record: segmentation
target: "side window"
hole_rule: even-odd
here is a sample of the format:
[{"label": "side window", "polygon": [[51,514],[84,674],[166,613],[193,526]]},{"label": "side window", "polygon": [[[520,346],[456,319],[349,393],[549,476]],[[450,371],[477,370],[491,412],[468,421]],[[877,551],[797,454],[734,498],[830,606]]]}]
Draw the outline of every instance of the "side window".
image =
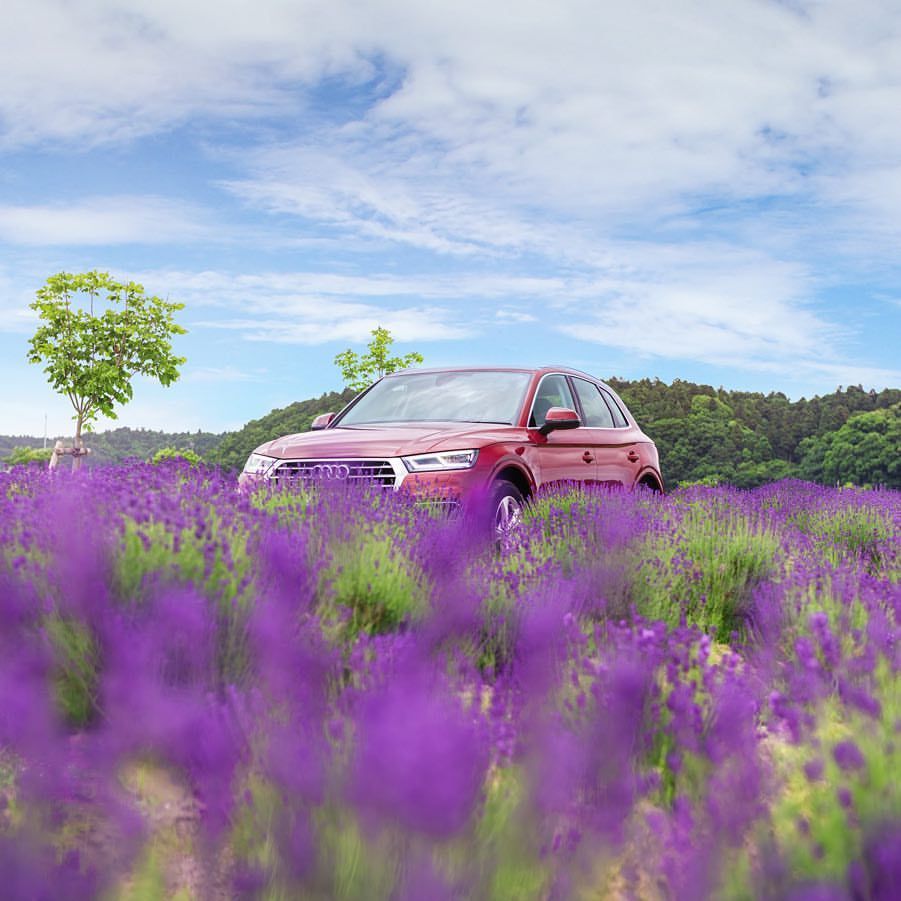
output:
[{"label": "side window", "polygon": [[628,426],[628,422],[614,398],[607,392],[600,389],[611,411],[616,427],[621,428]]},{"label": "side window", "polygon": [[595,428],[614,428],[614,422],[611,412],[601,395],[597,386],[583,379],[573,378],[575,389],[581,403],[585,418],[584,426]]},{"label": "side window", "polygon": [[548,410],[552,407],[562,407],[572,409],[577,409],[565,376],[557,374],[553,374],[544,377],[540,384],[532,405],[532,413],[529,420],[529,427],[539,427],[545,422]]}]

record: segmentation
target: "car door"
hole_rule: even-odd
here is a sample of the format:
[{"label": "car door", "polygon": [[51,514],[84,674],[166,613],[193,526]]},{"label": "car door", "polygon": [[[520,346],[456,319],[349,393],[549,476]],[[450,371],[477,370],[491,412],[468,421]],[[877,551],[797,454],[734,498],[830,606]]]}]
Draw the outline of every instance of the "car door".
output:
[{"label": "car door", "polygon": [[[552,431],[546,436],[536,435],[534,439],[537,450],[541,484],[594,481],[596,477],[595,455],[591,446],[587,429],[583,426],[573,429]],[[539,428],[543,423],[550,407],[562,407],[579,410],[564,374],[552,373],[542,377],[534,397],[528,423],[531,428]]]},{"label": "car door", "polygon": [[634,485],[644,464],[642,451],[641,441],[646,440],[637,427],[630,423],[614,396],[602,386],[599,390],[614,418],[614,429],[608,446],[615,449],[616,453],[611,462],[620,476],[622,482],[628,486]]},{"label": "car door", "polygon": [[[618,418],[615,417],[599,386],[585,379],[574,376],[571,379],[580,404],[582,418],[585,425],[584,431],[595,459],[596,478],[599,483],[613,486],[632,485],[637,468],[631,459],[630,451],[634,452],[634,435],[617,407]],[[625,428],[620,426],[620,420]]]}]

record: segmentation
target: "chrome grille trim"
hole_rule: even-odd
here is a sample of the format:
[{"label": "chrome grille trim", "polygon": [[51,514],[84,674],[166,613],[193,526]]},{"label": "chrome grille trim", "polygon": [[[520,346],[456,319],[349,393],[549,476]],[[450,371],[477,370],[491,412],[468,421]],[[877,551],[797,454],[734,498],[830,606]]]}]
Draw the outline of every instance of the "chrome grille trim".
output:
[{"label": "chrome grille trim", "polygon": [[371,482],[379,484],[384,488],[398,489],[408,471],[399,458],[295,458],[278,461],[269,474],[269,480],[275,484],[282,480],[313,480],[319,478],[328,481],[332,479],[348,483]]}]

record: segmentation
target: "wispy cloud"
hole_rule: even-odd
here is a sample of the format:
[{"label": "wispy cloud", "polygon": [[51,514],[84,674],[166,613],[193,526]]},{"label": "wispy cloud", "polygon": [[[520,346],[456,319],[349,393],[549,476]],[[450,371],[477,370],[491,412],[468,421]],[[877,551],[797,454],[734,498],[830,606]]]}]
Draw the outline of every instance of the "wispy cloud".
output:
[{"label": "wispy cloud", "polygon": [[[698,0],[667,6],[642,1],[615,9],[574,0],[546,6],[436,2],[424,4],[325,2],[240,4],[199,0],[188,8],[169,0],[140,8],[106,0],[61,5],[50,0],[8,0],[0,16],[4,77],[0,92],[0,132],[10,144],[62,139],[86,143],[128,139],[192,122],[237,122],[291,117],[302,137],[235,154],[248,160],[247,174],[226,182],[238,196],[262,209],[301,216],[315,230],[353,233],[370,241],[403,243],[424,251],[457,255],[561,250],[559,222],[565,218],[595,246],[625,228],[658,228],[719,204],[764,200],[768,207],[785,200],[816,206],[819,219],[854,209],[872,216],[869,227],[895,230],[901,152],[897,86],[901,75],[901,11],[888,0],[846,5],[760,3],[748,0],[713,7]],[[328,117],[311,108],[323,77],[348,91],[360,86],[368,101]]]},{"label": "wispy cloud", "polygon": [[188,382],[217,384],[224,383],[247,382],[262,382],[266,380],[267,374],[265,370],[258,370],[251,372],[246,371],[233,366],[209,367],[192,367],[188,366],[182,378]]},{"label": "wispy cloud", "polygon": [[315,321],[305,320],[297,316],[286,319],[258,318],[253,319],[227,318],[197,322],[196,327],[239,331],[245,340],[281,344],[319,345],[335,341],[347,341],[362,344],[370,340],[372,331],[378,326],[387,327],[398,341],[435,341],[466,338],[471,334],[466,328],[446,321],[448,311],[431,309],[403,309],[386,312],[372,307],[355,315],[322,313]]},{"label": "wispy cloud", "polygon": [[[801,361],[840,357],[844,332],[816,312],[808,303],[817,286],[805,266],[781,262],[757,253],[716,245],[664,245],[645,242],[622,242],[614,247],[618,265],[572,272],[566,277],[442,276],[372,274],[368,277],[306,272],[235,275],[216,271],[144,273],[141,277],[148,285],[164,284],[198,316],[193,326],[233,330],[250,340],[283,343],[318,344],[336,340],[365,341],[376,324],[388,327],[399,340],[449,340],[501,330],[512,324],[533,324],[577,339],[641,354],[755,369],[772,366],[785,370]],[[217,310],[217,318],[202,315]]]},{"label": "wispy cloud", "polygon": [[10,244],[40,246],[67,245],[78,246],[132,244],[172,244],[199,239],[210,234],[209,224],[203,225],[203,213],[187,204],[155,196],[89,197],[75,203],[44,205],[0,205],[0,239]]}]

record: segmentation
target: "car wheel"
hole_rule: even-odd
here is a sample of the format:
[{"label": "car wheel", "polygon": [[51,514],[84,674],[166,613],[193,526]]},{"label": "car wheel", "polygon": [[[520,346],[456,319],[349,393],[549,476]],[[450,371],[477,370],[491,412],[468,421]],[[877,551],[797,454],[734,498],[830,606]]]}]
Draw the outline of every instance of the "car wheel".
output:
[{"label": "car wheel", "polygon": [[519,525],[522,519],[524,504],[523,496],[516,486],[504,479],[495,483],[492,492],[492,501],[490,509],[493,513],[493,524],[495,540],[499,544],[504,543]]}]

